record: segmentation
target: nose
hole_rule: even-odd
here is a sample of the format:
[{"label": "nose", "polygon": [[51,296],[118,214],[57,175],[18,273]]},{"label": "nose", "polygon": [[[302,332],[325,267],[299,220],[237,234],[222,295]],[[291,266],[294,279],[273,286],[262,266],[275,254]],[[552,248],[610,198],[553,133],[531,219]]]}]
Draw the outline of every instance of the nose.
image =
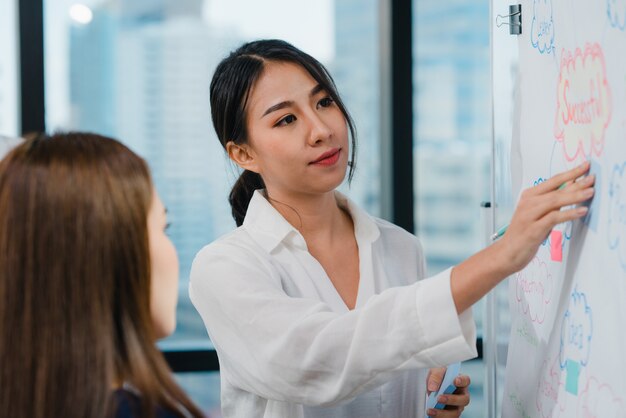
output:
[{"label": "nose", "polygon": [[313,146],[324,142],[331,138],[332,134],[332,130],[329,126],[320,115],[313,111],[308,119],[309,119],[309,144]]}]

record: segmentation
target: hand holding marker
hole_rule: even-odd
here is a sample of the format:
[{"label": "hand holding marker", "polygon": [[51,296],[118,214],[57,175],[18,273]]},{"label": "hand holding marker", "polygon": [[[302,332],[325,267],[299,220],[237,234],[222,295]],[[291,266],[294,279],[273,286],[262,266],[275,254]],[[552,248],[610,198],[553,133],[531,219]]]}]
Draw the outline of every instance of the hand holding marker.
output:
[{"label": "hand holding marker", "polygon": [[[501,228],[495,233],[491,236],[491,240],[494,241],[502,237],[507,230],[509,226],[510,225],[506,225]],[[557,190],[563,190],[567,186],[568,182],[564,182],[559,186]]]},{"label": "hand holding marker", "polygon": [[[441,395],[451,394],[454,393],[457,388],[453,381],[460,374],[461,363],[457,362],[447,367],[446,372],[438,390],[430,393],[427,399],[426,404],[427,410],[431,409],[444,409],[447,404],[437,401]],[[433,417],[432,413],[429,417]]]}]

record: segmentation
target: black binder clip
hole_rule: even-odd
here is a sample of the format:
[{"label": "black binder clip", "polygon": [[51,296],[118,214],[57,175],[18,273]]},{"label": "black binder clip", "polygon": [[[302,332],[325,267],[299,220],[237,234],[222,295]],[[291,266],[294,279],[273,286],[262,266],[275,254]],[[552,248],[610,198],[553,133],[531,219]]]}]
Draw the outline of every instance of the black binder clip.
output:
[{"label": "black binder clip", "polygon": [[[509,5],[509,15],[497,15],[496,20],[496,26],[500,27],[503,25],[509,25],[509,31],[511,35],[518,35],[522,33],[522,7],[520,3],[516,5]],[[507,20],[509,21],[502,21]]]}]

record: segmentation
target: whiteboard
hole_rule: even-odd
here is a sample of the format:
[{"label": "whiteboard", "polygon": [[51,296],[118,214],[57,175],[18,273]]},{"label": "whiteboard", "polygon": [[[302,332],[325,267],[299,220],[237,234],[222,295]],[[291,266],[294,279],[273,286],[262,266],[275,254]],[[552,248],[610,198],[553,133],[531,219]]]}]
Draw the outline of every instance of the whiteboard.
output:
[{"label": "whiteboard", "polygon": [[590,213],[584,220],[557,225],[541,246],[536,256],[526,268],[509,279],[508,296],[511,315],[511,323],[502,411],[502,417],[596,417],[609,418],[626,416],[626,84],[626,0],[522,0],[523,32],[519,37],[519,98],[514,114],[519,131],[513,138],[512,149],[519,150],[519,158],[511,158],[512,177],[520,179],[518,190],[535,185],[586,160],[591,160],[592,172],[597,176],[596,194],[590,206]]}]

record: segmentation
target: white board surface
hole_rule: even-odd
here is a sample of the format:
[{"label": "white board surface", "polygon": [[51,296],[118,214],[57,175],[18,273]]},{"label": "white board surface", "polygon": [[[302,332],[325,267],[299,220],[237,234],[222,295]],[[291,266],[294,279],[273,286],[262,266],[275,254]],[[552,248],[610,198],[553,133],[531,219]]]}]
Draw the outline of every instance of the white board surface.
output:
[{"label": "white board surface", "polygon": [[513,135],[522,157],[512,167],[523,188],[531,187],[586,160],[591,160],[593,173],[597,176],[596,194],[590,207],[590,215],[584,220],[557,226],[543,244],[529,267],[510,278],[509,299],[512,319],[502,411],[502,417],[599,417],[603,418],[626,417],[626,0],[522,0],[523,34],[519,36],[519,81],[520,99],[515,114],[519,121],[519,135]]}]

